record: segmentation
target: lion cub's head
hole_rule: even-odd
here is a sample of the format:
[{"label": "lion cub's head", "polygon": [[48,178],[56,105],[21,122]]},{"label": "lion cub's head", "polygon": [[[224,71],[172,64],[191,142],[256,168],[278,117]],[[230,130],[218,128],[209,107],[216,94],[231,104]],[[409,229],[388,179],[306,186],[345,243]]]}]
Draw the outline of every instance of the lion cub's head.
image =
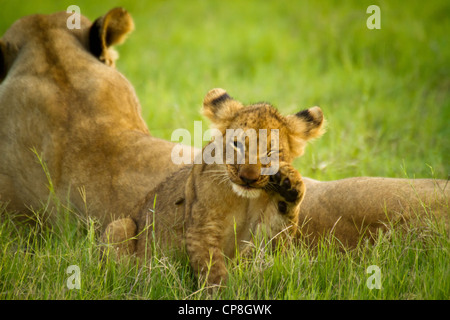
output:
[{"label": "lion cub's head", "polygon": [[291,162],[295,158],[302,155],[307,141],[321,136],[324,131],[324,118],[320,107],[314,107],[301,111],[293,115],[283,116],[272,106],[266,103],[260,103],[246,106],[230,97],[224,89],[213,89],[205,96],[203,104],[203,114],[211,120],[214,128],[219,130],[222,137],[223,162],[226,166],[228,178],[232,183],[232,188],[238,195],[249,198],[256,198],[269,181],[269,176],[277,172],[279,162]]}]

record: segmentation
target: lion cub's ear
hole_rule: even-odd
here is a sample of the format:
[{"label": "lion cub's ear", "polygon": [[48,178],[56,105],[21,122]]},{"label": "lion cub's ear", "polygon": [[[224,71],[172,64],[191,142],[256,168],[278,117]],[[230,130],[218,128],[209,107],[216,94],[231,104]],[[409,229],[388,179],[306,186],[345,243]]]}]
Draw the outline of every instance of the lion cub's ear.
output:
[{"label": "lion cub's ear", "polygon": [[225,131],[229,123],[234,117],[238,110],[244,107],[241,103],[237,101],[230,97],[224,89],[217,88],[209,91],[206,95],[203,102],[203,115],[210,119],[215,127],[221,131]]},{"label": "lion cub's ear", "polygon": [[300,156],[303,154],[306,141],[320,137],[325,131],[325,121],[322,110],[316,106],[299,112],[294,115],[287,116],[289,133],[289,141],[293,158]]},{"label": "lion cub's ear", "polygon": [[90,29],[89,36],[90,51],[101,61],[110,66],[114,66],[116,60],[118,56],[116,52],[110,48],[113,45],[122,43],[126,37],[134,28],[134,23],[129,13],[124,8],[114,8],[105,15],[95,20]]}]

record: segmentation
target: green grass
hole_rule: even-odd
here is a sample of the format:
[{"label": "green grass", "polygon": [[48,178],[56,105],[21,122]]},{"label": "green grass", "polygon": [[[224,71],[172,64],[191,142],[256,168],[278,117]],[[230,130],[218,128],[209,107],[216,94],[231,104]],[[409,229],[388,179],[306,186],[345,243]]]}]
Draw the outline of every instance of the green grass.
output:
[{"label": "green grass", "polygon": [[[361,175],[420,178],[447,178],[449,170],[450,137],[450,47],[448,43],[450,7],[447,1],[408,2],[378,1],[381,11],[381,30],[366,29],[366,9],[373,1],[162,1],[142,2],[112,1],[107,5],[101,2],[83,1],[0,1],[0,35],[20,16],[35,13],[48,13],[63,10],[73,3],[79,5],[83,14],[93,20],[115,6],[123,6],[132,13],[137,29],[118,50],[121,55],[116,67],[134,84],[143,108],[143,114],[153,135],[168,139],[175,128],[193,129],[193,121],[202,119],[199,113],[202,100],[208,90],[215,87],[225,88],[232,96],[246,103],[269,100],[285,114],[320,104],[328,121],[328,132],[324,137],[310,145],[303,156],[294,163],[303,175],[321,180],[329,180]],[[7,219],[0,224],[0,299],[201,299],[205,298],[244,299],[450,299],[450,239],[440,225],[434,225],[425,232],[414,229],[381,236],[375,245],[362,244],[357,250],[342,252],[333,241],[324,240],[316,252],[303,247],[276,251],[266,250],[264,241],[259,241],[249,255],[229,263],[230,277],[228,287],[211,295],[198,284],[185,262],[160,257],[151,259],[145,266],[128,261],[117,263],[110,258],[101,263],[95,223],[75,220],[70,210],[61,206],[59,214],[62,218],[58,227],[47,229],[18,226]],[[368,290],[366,269],[371,264],[381,268],[382,289]],[[81,289],[68,290],[66,285],[68,265],[79,265],[81,270]]]},{"label": "green grass", "polygon": [[[60,221],[53,229],[24,227],[7,220],[0,225],[0,238],[2,242],[0,257],[0,299],[227,299],[450,299],[450,236],[437,224],[433,224],[425,230],[410,229],[407,233],[402,229],[396,229],[388,234],[381,234],[375,244],[363,242],[354,250],[344,250],[330,237],[321,241],[315,251],[303,245],[296,246],[288,245],[273,249],[267,238],[257,237],[248,252],[228,262],[229,276],[227,286],[212,292],[202,283],[198,283],[185,259],[167,258],[162,251],[145,261],[124,259],[118,262],[111,253],[102,257],[99,244],[96,239],[96,223],[91,220],[82,222],[73,218],[73,213],[64,208],[60,210]],[[80,267],[81,289],[69,289],[67,283],[70,276],[66,269],[73,264]],[[366,270],[372,264],[380,268],[381,289],[369,289],[366,283],[371,275]]]}]

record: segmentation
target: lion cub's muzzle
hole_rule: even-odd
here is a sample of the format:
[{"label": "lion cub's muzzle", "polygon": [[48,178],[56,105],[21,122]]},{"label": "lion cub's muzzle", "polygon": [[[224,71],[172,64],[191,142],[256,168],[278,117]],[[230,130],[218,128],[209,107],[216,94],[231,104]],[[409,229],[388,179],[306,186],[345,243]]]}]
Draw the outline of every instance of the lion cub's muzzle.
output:
[{"label": "lion cub's muzzle", "polygon": [[251,165],[245,164],[235,168],[235,178],[230,180],[233,182],[233,189],[238,195],[249,198],[254,198],[259,197],[261,193],[263,188],[267,185],[268,181],[267,176],[261,176],[261,167],[257,165]]},{"label": "lion cub's muzzle", "polygon": [[257,183],[260,177],[260,174],[261,170],[259,166],[243,165],[239,167],[238,171],[238,175],[239,179],[243,182],[245,186],[250,187],[256,187],[256,183]]}]

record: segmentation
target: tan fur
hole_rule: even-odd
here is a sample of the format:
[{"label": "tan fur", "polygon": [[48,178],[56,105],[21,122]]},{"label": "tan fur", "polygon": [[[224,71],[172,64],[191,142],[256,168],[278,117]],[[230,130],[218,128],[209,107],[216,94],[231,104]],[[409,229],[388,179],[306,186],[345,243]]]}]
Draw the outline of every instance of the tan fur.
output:
[{"label": "tan fur", "polygon": [[136,251],[136,242],[137,229],[136,224],[133,219],[129,218],[124,218],[113,221],[106,228],[102,236],[102,242],[107,243],[113,248],[117,257],[121,257],[132,254]]},{"label": "tan fur", "polygon": [[300,210],[299,221],[300,230],[303,240],[314,244],[322,236],[333,235],[346,248],[356,246],[366,235],[373,240],[380,229],[386,232],[392,227],[406,222],[421,227],[425,227],[434,221],[442,222],[448,226],[450,221],[449,201],[450,197],[450,184],[447,180],[419,179],[407,179],[372,177],[355,177],[341,180],[322,182],[311,179],[304,178],[307,191]]}]

